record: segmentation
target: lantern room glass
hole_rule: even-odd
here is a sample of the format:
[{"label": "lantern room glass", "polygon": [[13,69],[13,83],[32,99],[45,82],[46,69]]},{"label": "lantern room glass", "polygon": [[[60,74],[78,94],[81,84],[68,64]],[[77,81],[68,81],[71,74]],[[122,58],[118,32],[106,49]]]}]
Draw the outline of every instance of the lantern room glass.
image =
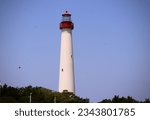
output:
[{"label": "lantern room glass", "polygon": [[71,16],[63,16],[62,19],[62,21],[71,21]]}]

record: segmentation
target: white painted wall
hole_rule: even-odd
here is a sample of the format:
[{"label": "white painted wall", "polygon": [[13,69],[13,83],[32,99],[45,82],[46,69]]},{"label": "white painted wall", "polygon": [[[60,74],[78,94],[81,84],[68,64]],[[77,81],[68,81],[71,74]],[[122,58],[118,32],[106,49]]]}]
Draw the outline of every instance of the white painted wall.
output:
[{"label": "white painted wall", "polygon": [[72,30],[70,29],[62,29],[61,36],[61,43],[60,58],[60,63],[59,78],[59,92],[63,92],[63,90],[68,90],[68,92],[72,92],[75,93],[75,89],[74,74],[74,69],[73,54],[72,36]]}]

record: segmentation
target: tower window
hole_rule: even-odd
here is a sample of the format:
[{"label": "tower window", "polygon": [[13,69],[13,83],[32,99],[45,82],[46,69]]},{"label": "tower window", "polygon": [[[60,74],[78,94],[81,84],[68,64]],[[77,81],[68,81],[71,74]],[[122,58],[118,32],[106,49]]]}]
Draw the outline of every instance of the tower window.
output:
[{"label": "tower window", "polygon": [[72,59],[72,54],[71,57]]},{"label": "tower window", "polygon": [[62,71],[63,73],[63,69],[62,67]]}]

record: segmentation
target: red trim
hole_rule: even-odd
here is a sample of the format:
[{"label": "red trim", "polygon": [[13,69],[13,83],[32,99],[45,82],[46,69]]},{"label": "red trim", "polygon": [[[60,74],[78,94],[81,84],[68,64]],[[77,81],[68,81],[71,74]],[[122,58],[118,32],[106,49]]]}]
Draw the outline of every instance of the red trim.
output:
[{"label": "red trim", "polygon": [[74,28],[74,24],[70,21],[64,21],[60,23],[60,29],[65,29],[66,28],[73,29]]}]

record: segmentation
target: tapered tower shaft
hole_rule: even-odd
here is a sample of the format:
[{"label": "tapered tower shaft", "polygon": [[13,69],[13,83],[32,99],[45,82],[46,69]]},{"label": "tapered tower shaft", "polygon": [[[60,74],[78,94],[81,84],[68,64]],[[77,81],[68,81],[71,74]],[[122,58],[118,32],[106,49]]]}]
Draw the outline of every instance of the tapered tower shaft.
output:
[{"label": "tapered tower shaft", "polygon": [[60,57],[60,61],[59,78],[59,92],[61,92],[66,91],[75,93],[75,89],[74,72],[74,66],[73,55],[73,51],[72,34],[72,30],[74,27],[74,26],[71,20],[71,14],[69,14],[66,10],[64,14],[62,14],[62,19],[63,17],[61,24],[60,22],[61,36],[61,42]]}]

